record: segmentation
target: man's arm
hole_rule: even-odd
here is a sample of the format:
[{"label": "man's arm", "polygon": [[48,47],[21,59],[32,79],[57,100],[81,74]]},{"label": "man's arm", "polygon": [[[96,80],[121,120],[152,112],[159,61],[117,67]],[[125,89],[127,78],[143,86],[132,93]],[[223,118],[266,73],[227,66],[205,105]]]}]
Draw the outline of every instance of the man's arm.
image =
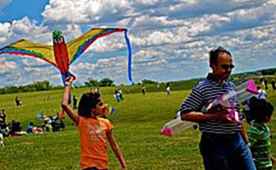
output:
[{"label": "man's arm", "polygon": [[189,112],[181,112],[181,119],[184,120],[188,121],[197,122],[213,121],[228,122],[228,123],[232,122],[234,122],[227,117],[228,112],[225,110],[222,111],[218,112],[213,112],[215,111],[205,113],[201,112],[197,112],[193,111]]},{"label": "man's arm", "polygon": [[203,112],[197,112],[194,111],[186,113],[181,112],[181,119],[183,120],[195,122],[204,122],[208,120],[208,116],[202,113]]},{"label": "man's arm", "polygon": [[78,125],[79,119],[78,117],[74,112],[69,103],[70,94],[71,92],[71,88],[72,82],[74,79],[73,77],[69,77],[66,81],[65,83],[66,85],[64,89],[64,93],[63,100],[61,105],[63,109],[67,114],[73,121],[76,125]]}]

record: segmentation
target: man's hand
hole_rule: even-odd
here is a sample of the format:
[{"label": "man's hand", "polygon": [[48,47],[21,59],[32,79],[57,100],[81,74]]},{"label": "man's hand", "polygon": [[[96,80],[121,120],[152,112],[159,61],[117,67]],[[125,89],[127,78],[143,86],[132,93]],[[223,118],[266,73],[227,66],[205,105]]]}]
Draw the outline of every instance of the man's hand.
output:
[{"label": "man's hand", "polygon": [[220,108],[211,109],[205,114],[208,115],[209,119],[212,120],[220,122],[229,123],[233,123],[237,121],[233,120],[234,119],[230,117],[229,113],[230,112],[226,110],[228,109],[222,107],[218,107]]}]

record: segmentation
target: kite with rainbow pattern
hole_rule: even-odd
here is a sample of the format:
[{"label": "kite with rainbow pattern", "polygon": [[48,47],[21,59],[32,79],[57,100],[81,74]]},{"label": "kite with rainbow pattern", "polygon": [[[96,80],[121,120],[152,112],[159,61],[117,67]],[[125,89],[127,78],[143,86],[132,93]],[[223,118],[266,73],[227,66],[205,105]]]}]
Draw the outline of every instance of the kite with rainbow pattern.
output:
[{"label": "kite with rainbow pattern", "polygon": [[53,31],[53,46],[36,43],[23,39],[22,39],[0,49],[0,54],[9,54],[21,56],[28,56],[38,58],[43,60],[55,66],[60,72],[62,76],[63,82],[67,76],[72,75],[69,71],[69,66],[78,58],[79,58],[92,43],[99,38],[106,36],[115,32],[124,32],[126,42],[128,50],[128,77],[130,82],[132,82],[131,71],[131,47],[130,42],[127,35],[127,29],[121,28],[93,28],[79,37],[67,43],[66,44],[62,35],[61,31]]}]

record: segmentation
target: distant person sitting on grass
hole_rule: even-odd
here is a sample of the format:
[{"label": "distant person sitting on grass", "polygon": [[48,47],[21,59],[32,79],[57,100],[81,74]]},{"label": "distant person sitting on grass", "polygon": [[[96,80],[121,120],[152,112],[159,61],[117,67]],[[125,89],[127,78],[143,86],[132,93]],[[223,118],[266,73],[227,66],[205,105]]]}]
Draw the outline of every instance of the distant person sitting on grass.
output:
[{"label": "distant person sitting on grass", "polygon": [[4,137],[2,133],[0,133],[0,146],[4,146]]},{"label": "distant person sitting on grass", "polygon": [[249,129],[248,128],[249,145],[253,155],[254,160],[257,170],[272,170],[272,163],[275,163],[275,159],[271,154],[271,133],[267,123],[271,121],[272,114],[274,109],[272,105],[264,99],[258,99],[254,96],[250,101],[250,109],[253,115],[254,119]]},{"label": "distant person sitting on grass", "polygon": [[80,143],[81,147],[80,158],[80,166],[82,170],[107,170],[108,166],[108,157],[107,144],[106,140],[108,141],[115,155],[119,161],[121,166],[121,170],[126,170],[126,163],[122,153],[112,134],[112,125],[110,121],[99,116],[107,113],[108,111],[107,105],[104,103],[99,93],[97,92],[91,92],[83,94],[80,100],[78,108],[78,115],[75,113],[68,103],[71,89],[71,86],[74,79],[73,77],[66,78],[66,85],[64,91],[64,95],[62,103],[62,107],[67,114],[73,121],[78,127],[80,135]]},{"label": "distant person sitting on grass", "polygon": [[27,133],[26,131],[22,131],[21,123],[17,121],[13,120],[11,121],[10,134],[12,136],[17,136],[26,135]]},{"label": "distant person sitting on grass", "polygon": [[[59,118],[59,116],[55,116],[53,118],[52,125],[51,123],[52,127],[52,131],[55,132],[59,131],[64,130],[65,126],[65,125],[62,119]],[[58,115],[58,113],[56,114]]]},{"label": "distant person sitting on grass", "polygon": [[7,126],[6,121],[6,116],[5,109],[2,109],[0,112],[0,129],[3,129]]},{"label": "distant person sitting on grass", "polygon": [[34,126],[33,122],[30,122],[27,127],[27,128],[26,132],[29,134],[43,134],[43,129],[39,127]]},{"label": "distant person sitting on grass", "polygon": [[52,131],[52,127],[53,117],[51,116],[44,116],[43,124],[42,127],[45,132],[49,132]]},{"label": "distant person sitting on grass", "polygon": [[266,99],[267,98],[267,94],[266,91],[259,86],[257,86],[258,93],[257,96],[258,99]]}]

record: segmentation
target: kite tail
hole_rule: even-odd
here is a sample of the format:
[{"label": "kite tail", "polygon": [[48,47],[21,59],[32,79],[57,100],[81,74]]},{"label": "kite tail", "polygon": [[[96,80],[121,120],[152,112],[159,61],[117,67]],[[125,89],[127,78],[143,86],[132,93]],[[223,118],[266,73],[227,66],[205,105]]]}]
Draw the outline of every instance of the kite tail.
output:
[{"label": "kite tail", "polygon": [[132,51],[132,50],[131,46],[130,41],[127,35],[127,28],[124,32],[126,44],[127,44],[128,52],[128,76],[130,83],[133,83],[131,71],[132,55],[131,57]]}]

